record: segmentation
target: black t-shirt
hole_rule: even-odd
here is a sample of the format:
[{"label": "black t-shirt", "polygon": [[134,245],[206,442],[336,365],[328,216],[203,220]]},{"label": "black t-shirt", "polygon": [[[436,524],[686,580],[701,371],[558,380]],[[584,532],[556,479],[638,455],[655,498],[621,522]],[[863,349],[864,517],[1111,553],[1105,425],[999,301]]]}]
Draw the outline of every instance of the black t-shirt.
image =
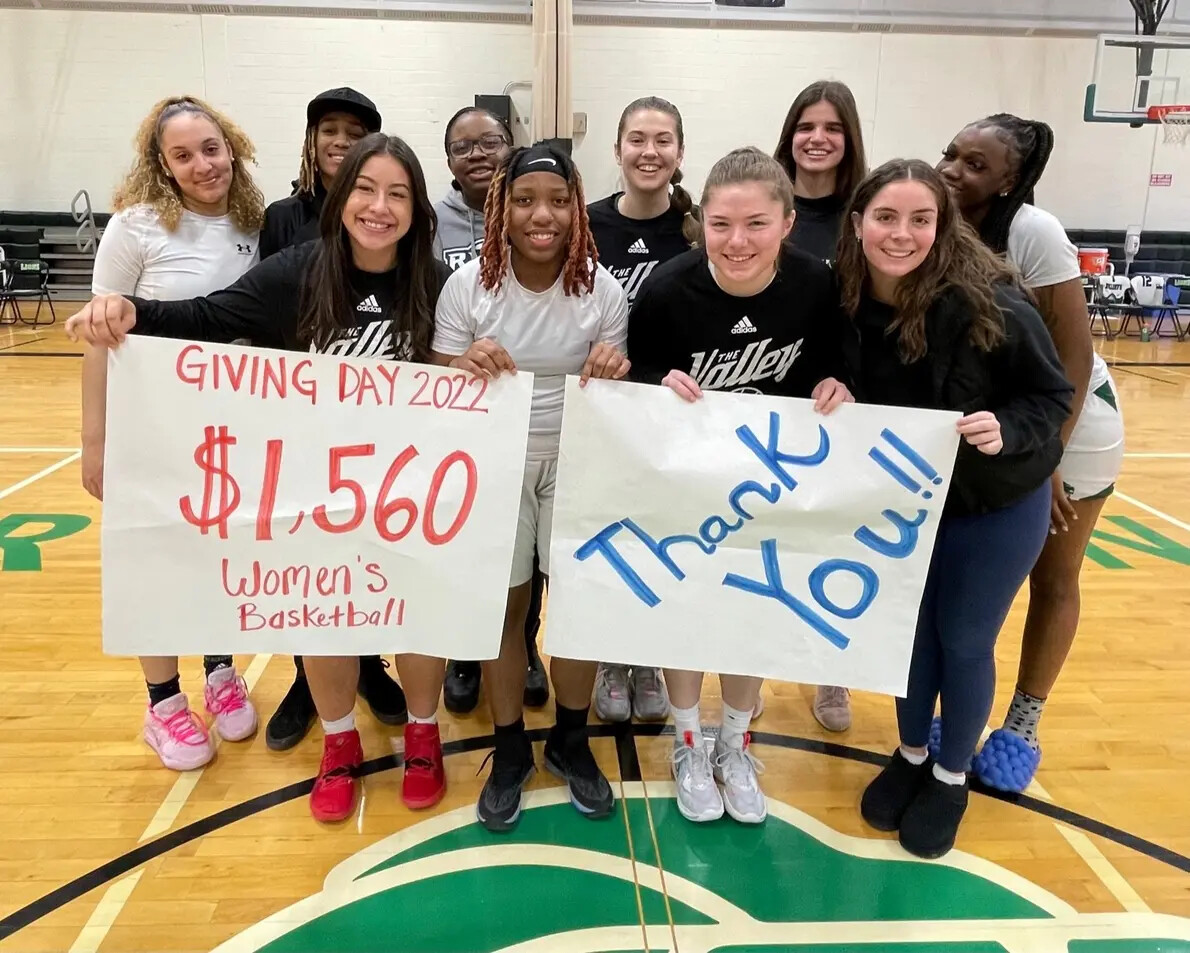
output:
[{"label": "black t-shirt", "polygon": [[[130,297],[137,309],[134,333],[201,341],[224,342],[247,338],[256,346],[290,350],[306,350],[298,340],[298,325],[303,284],[308,279],[312,257],[319,246],[319,240],[286,248],[258,264],[229,287],[198,298],[176,301],[159,301]],[[398,303],[397,268],[383,273],[368,273],[349,265],[348,271],[352,321],[325,352],[340,355],[412,360],[408,332],[394,333],[393,313]],[[425,319],[432,322],[437,295],[450,273],[446,265],[434,261],[438,282]]]},{"label": "black t-shirt", "polygon": [[798,248],[831,263],[835,260],[844,208],[844,199],[832,195],[813,199],[795,196],[795,222],[788,241]]},{"label": "black t-shirt", "polygon": [[783,246],[777,275],[765,289],[750,297],[733,296],[720,288],[711,273],[705,251],[695,248],[657,267],[641,290],[629,318],[627,347],[634,380],[658,384],[671,369],[685,371],[704,389],[808,398],[815,385],[825,377],[842,377],[842,356],[833,275],[826,263],[787,245]]},{"label": "black t-shirt", "polygon": [[691,244],[682,235],[683,215],[672,207],[656,218],[639,220],[626,217],[618,211],[617,204],[622,193],[616,193],[588,206],[590,228],[598,250],[600,261],[623,286],[630,306],[644,282],[658,265],[688,250]]},{"label": "black t-shirt", "polygon": [[[934,402],[930,364],[923,358],[909,364],[905,364],[899,352],[898,333],[886,333],[895,316],[895,309],[866,295],[861,300],[854,321],[860,344],[860,365],[857,376],[865,383],[865,399],[872,403],[906,407],[933,408]],[[848,320],[844,315],[840,320]]]}]

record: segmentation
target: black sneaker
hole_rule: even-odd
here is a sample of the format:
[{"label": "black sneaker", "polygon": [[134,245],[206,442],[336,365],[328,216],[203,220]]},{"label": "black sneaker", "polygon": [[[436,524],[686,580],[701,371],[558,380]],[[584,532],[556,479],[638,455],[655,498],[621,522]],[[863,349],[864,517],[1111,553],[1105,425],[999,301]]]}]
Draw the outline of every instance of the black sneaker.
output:
[{"label": "black sneaker", "polygon": [[387,674],[386,669],[390,663],[378,656],[360,657],[360,672],[358,690],[376,719],[386,725],[400,725],[407,721],[407,705],[405,695],[400,685]]},{"label": "black sneaker", "polygon": [[295,746],[306,736],[314,722],[317,714],[306,678],[298,676],[294,681],[266,726],[266,744],[269,749],[277,751],[287,750]]},{"label": "black sneaker", "polygon": [[948,853],[954,846],[958,828],[967,808],[970,787],[966,781],[961,785],[951,785],[934,777],[932,770],[920,788],[916,797],[904,812],[899,831],[899,842],[907,852],[926,859],[936,859]]},{"label": "black sneaker", "polygon": [[552,738],[548,739],[545,748],[545,765],[549,771],[566,782],[573,806],[582,814],[593,819],[602,819],[611,815],[615,805],[614,796],[609,782],[598,766],[590,749],[586,731],[572,733],[564,742],[559,743]]},{"label": "black sneaker", "polygon": [[549,683],[546,670],[538,652],[535,639],[527,642],[527,647],[528,666],[523,697],[523,703],[526,707],[539,708],[547,704],[550,694]]},{"label": "black sneaker", "polygon": [[448,661],[443,690],[443,698],[446,709],[454,714],[467,714],[474,710],[478,705],[481,677],[481,663],[471,661],[452,661]]},{"label": "black sneaker", "polygon": [[917,795],[923,783],[930,774],[933,761],[929,756],[922,765],[913,765],[903,757],[898,746],[890,761],[864,791],[861,801],[861,813],[865,821],[876,830],[888,832],[898,830],[906,810]]},{"label": "black sneaker", "polygon": [[522,731],[506,740],[498,736],[496,746],[481,765],[480,771],[491,759],[492,765],[490,774],[481,791],[476,808],[477,818],[486,829],[493,832],[506,832],[515,827],[521,812],[523,788],[536,772],[532,747],[527,734]]}]

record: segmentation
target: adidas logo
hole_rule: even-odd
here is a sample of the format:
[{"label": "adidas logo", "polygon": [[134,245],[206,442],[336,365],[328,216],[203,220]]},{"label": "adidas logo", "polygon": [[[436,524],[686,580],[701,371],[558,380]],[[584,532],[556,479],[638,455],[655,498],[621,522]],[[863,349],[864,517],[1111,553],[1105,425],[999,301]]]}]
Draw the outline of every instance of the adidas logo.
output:
[{"label": "adidas logo", "polygon": [[380,313],[382,309],[379,305],[374,295],[370,295],[356,306],[358,312]]},{"label": "adidas logo", "polygon": [[750,334],[757,333],[757,328],[752,324],[746,315],[732,329],[731,334]]},{"label": "adidas logo", "polygon": [[648,248],[642,239],[639,238],[629,247],[628,252],[632,254],[649,254],[649,250]]}]

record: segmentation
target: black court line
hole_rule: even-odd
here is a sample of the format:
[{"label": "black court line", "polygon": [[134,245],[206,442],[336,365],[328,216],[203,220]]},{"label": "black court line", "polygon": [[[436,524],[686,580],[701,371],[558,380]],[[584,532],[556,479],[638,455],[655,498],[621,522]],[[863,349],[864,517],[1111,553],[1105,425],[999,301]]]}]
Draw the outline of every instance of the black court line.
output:
[{"label": "black court line", "polygon": [[1133,376],[1137,376],[1142,378],[1172,386],[1179,386],[1179,382],[1165,379],[1142,373],[1130,367],[1122,367],[1118,369]]},{"label": "black court line", "polygon": [[18,352],[14,353],[9,350],[0,350],[0,359],[9,358],[82,358],[84,355],[80,352]]},{"label": "black court line", "polygon": [[[165,834],[99,866],[12,913],[0,920],[0,942],[12,935],[93,890],[174,849],[227,826],[310,793],[316,778],[308,778],[233,806]],[[1190,873],[1190,857],[1094,819],[1025,795],[1014,795],[989,789],[972,779],[971,791],[1017,806],[1099,836],[1186,873]],[[889,756],[833,742],[755,731],[750,736],[758,744],[842,758],[882,768]],[[619,762],[629,775],[624,780],[641,780],[634,738],[673,735],[673,725],[618,724],[590,726],[591,737],[615,737]],[[495,738],[491,734],[444,743],[444,756],[493,747]],[[365,777],[398,767],[402,761],[394,754],[363,762],[356,776]],[[550,729],[533,729],[528,732],[531,741],[544,741]]]},{"label": "black court line", "polygon": [[1190,367],[1190,362],[1175,362],[1171,361],[1151,362],[1121,361],[1105,361],[1111,367]]}]

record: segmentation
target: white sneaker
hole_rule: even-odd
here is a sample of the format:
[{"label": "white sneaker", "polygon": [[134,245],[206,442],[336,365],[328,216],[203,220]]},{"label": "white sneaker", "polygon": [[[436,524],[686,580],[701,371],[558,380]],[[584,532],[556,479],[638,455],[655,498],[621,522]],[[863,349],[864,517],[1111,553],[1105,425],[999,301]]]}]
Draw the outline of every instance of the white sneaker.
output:
[{"label": "white sneaker", "polygon": [[596,716],[605,722],[626,722],[631,718],[632,706],[629,688],[629,674],[626,666],[601,663],[598,670],[594,690],[594,707]]},{"label": "white sneaker", "polygon": [[758,773],[763,771],[763,764],[751,755],[749,738],[745,737],[743,748],[726,747],[720,739],[715,743],[714,774],[716,781],[722,785],[722,797],[727,813],[738,822],[755,824],[764,821],[767,815],[767,802],[758,780]]},{"label": "white sneaker", "polygon": [[715,781],[709,754],[702,735],[685,732],[685,738],[676,742],[672,754],[672,769],[676,784],[676,797],[679,810],[684,817],[695,822],[710,822],[723,816],[724,802]]}]

